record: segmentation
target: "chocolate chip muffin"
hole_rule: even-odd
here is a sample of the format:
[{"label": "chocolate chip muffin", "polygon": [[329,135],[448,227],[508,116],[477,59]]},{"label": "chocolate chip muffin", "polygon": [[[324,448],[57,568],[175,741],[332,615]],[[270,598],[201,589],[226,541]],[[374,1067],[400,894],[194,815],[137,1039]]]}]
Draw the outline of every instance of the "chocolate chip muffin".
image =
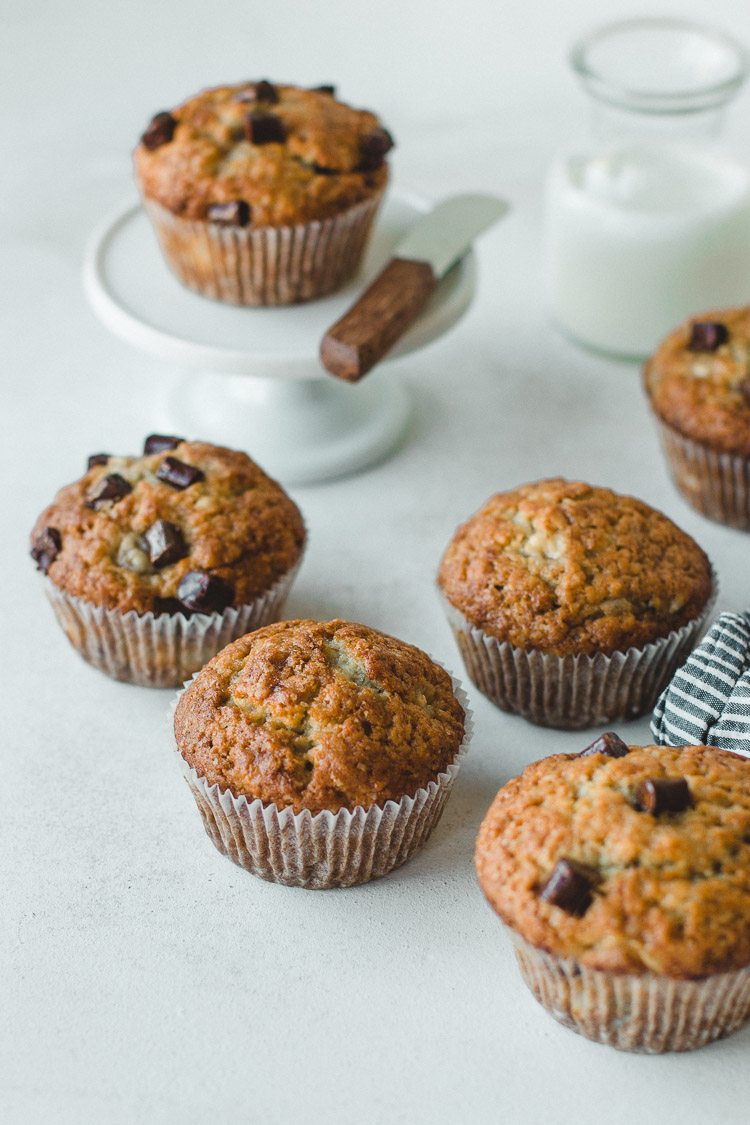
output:
[{"label": "chocolate chip muffin", "polygon": [[437,581],[472,681],[499,706],[546,725],[569,727],[593,725],[618,717],[635,717],[650,709],[675,667],[695,644],[712,601],[714,584],[710,563],[700,547],[665,516],[639,500],[580,482],[552,478],[496,494],[454,534],[441,562]]},{"label": "chocolate chip muffin", "polygon": [[537,999],[560,1021],[591,1038],[628,1050],[688,1050],[735,1031],[750,1013],[750,763],[729,752],[707,747],[628,746],[610,731],[578,754],[559,754],[534,763],[500,790],[480,829],[475,853],[479,883],[491,906],[511,930],[522,974]]},{"label": "chocolate chip muffin", "polygon": [[157,686],[179,685],[237,633],[276,618],[300,561],[306,537],[302,518],[293,500],[244,453],[166,435],[150,435],[141,456],[91,455],[84,477],[62,489],[38,519],[32,533],[32,556],[47,579],[46,590],[70,641],[86,659],[117,679]]},{"label": "chocolate chip muffin", "polygon": [[183,283],[205,295],[234,304],[253,305],[287,304],[319,297],[340,287],[356,270],[388,178],[386,156],[394,142],[375,114],[353,108],[338,100],[331,85],[308,89],[261,80],[207,89],[171,111],[157,113],[144,133],[134,155],[136,176],[168,264]]},{"label": "chocolate chip muffin", "polygon": [[644,385],[660,428],[661,438],[675,484],[692,506],[709,518],[750,531],[750,306],[703,314],[685,322],[664,340],[644,369]]},{"label": "chocolate chip muffin", "polygon": [[336,620],[325,623],[305,620],[270,625],[233,642],[209,662],[180,696],[175,715],[175,740],[207,831],[218,849],[251,872],[276,881],[308,886],[346,885],[379,876],[401,863],[424,841],[436,823],[453,781],[466,735],[466,716],[449,674],[419,649],[363,625]]}]

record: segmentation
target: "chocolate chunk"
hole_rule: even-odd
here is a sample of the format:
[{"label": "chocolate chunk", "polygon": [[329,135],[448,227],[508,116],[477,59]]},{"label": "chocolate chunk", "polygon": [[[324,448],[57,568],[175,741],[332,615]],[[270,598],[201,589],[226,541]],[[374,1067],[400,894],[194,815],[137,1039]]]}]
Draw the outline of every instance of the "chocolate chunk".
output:
[{"label": "chocolate chunk", "polygon": [[576,756],[581,757],[586,757],[598,754],[612,758],[619,758],[623,757],[629,753],[629,746],[614,732],[609,731],[604,733]]},{"label": "chocolate chunk", "polygon": [[226,226],[247,226],[250,221],[251,208],[243,199],[231,202],[210,204],[207,209],[207,219],[215,223]]},{"label": "chocolate chunk", "polygon": [[649,778],[639,784],[636,794],[637,807],[642,811],[648,812],[655,816],[664,813],[675,813],[683,811],[692,804],[692,798],[687,780],[683,778],[676,779],[666,778]]},{"label": "chocolate chunk", "polygon": [[154,600],[153,612],[156,617],[163,614],[188,613],[177,599],[168,597],[162,598],[157,596]]},{"label": "chocolate chunk", "polygon": [[333,97],[336,95],[336,85],[326,84],[311,87],[312,91],[323,93]]},{"label": "chocolate chunk", "polygon": [[167,456],[156,471],[156,477],[160,480],[179,490],[183,490],[195,483],[204,479],[205,475],[201,470],[174,457]]},{"label": "chocolate chunk", "polygon": [[148,150],[153,150],[172,140],[177,124],[176,120],[170,112],[162,111],[155,115],[140,140]]},{"label": "chocolate chunk", "polygon": [[279,95],[275,86],[267,80],[260,80],[256,85],[256,96],[257,100],[273,104],[279,102]]},{"label": "chocolate chunk", "polygon": [[257,101],[269,104],[276,104],[279,100],[279,93],[275,86],[267,80],[261,80],[257,82],[248,83],[237,95],[236,100],[240,102],[248,102]]},{"label": "chocolate chunk", "polygon": [[380,127],[360,139],[360,159],[356,170],[362,172],[374,171],[381,165],[385,156],[394,146],[393,138],[387,130]]},{"label": "chocolate chunk", "polygon": [[210,574],[204,571],[197,570],[189,572],[182,578],[177,591],[177,598],[183,607],[192,612],[221,612],[231,603],[233,596],[233,591],[231,586],[218,576]]},{"label": "chocolate chunk", "polygon": [[593,896],[593,888],[599,877],[597,872],[590,868],[573,860],[562,859],[557,862],[551,874],[539,892],[541,899],[574,915],[583,915],[591,904]]},{"label": "chocolate chunk", "polygon": [[726,326],[720,322],[693,322],[688,349],[693,352],[714,352],[729,340],[729,332]]},{"label": "chocolate chunk", "polygon": [[747,405],[750,405],[750,379],[743,379],[736,388]]},{"label": "chocolate chunk", "polygon": [[87,498],[87,507],[95,510],[107,502],[118,502],[132,491],[132,485],[118,473],[110,473],[101,479]]},{"label": "chocolate chunk", "polygon": [[144,455],[154,454],[166,450],[170,450],[175,448],[185,440],[183,437],[155,434],[151,434],[145,439],[144,448]]},{"label": "chocolate chunk", "polygon": [[247,140],[254,144],[261,145],[269,143],[283,143],[286,137],[284,125],[280,118],[273,114],[253,111],[245,118],[245,135]]},{"label": "chocolate chunk", "polygon": [[50,566],[61,550],[62,542],[61,535],[58,529],[54,527],[46,527],[35,539],[30,553],[41,573],[47,574]]},{"label": "chocolate chunk", "polygon": [[181,532],[177,525],[161,519],[154,522],[147,530],[143,536],[151,563],[158,569],[176,562],[187,554],[187,547]]},{"label": "chocolate chunk", "polygon": [[106,453],[97,453],[88,456],[87,463],[87,471],[91,470],[95,466],[107,464],[111,455]]}]

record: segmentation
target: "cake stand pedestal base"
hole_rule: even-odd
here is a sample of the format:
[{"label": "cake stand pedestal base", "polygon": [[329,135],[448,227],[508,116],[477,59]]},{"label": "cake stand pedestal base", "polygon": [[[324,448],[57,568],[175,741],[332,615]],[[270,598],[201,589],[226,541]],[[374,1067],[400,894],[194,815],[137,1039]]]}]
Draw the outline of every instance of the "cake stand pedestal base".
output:
[{"label": "cake stand pedestal base", "polygon": [[304,380],[272,380],[250,376],[187,372],[163,397],[162,416],[165,430],[179,434],[197,435],[214,443],[247,450],[270,475],[290,484],[303,484],[330,479],[365,468],[386,457],[401,441],[409,414],[409,399],[401,383],[391,370],[384,370],[355,388],[328,377]]}]

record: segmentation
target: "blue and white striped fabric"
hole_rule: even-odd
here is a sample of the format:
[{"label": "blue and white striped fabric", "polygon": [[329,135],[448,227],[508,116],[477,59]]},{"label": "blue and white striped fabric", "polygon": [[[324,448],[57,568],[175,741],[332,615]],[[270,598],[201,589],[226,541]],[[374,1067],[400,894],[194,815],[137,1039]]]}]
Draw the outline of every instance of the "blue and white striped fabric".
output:
[{"label": "blue and white striped fabric", "polygon": [[750,757],[750,613],[740,614],[727,612],[722,614],[701,643],[677,672],[659,699],[653,713],[651,729],[657,743],[675,746],[690,744],[712,745]]}]

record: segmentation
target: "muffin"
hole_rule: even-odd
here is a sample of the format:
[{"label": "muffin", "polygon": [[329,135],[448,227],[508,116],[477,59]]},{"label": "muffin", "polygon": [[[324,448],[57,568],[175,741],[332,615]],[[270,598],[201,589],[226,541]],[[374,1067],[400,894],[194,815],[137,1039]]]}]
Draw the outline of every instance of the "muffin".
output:
[{"label": "muffin", "polygon": [[442,559],[438,579],[448,616],[471,679],[496,705],[540,724],[563,728],[587,727],[616,718],[635,718],[650,709],[674,670],[696,643],[712,603],[715,585],[709,560],[697,544],[662,514],[639,500],[579,482],[551,478],[495,495],[455,533]]},{"label": "muffin", "polygon": [[232,638],[278,617],[304,551],[305,531],[300,511],[286,493],[245,454],[201,442],[155,434],[147,437],[142,457],[91,455],[84,477],[62,489],[37,520],[31,539],[31,555],[46,578],[45,590],[70,643],[88,661],[115,679],[162,688],[181,684]]},{"label": "muffin", "polygon": [[750,763],[729,752],[697,745],[679,748],[627,746],[610,731],[579,754],[558,754],[533,764],[499,791],[481,826],[476,847],[476,864],[480,885],[491,906],[510,929],[522,975],[537,1000],[560,1022],[592,1039],[626,1050],[656,1052],[689,1050],[735,1031],[750,1014]]},{"label": "muffin", "polygon": [[425,841],[438,820],[454,780],[467,736],[467,716],[449,674],[420,650],[366,626],[338,620],[323,623],[301,619],[267,626],[233,642],[208,663],[179,697],[174,719],[175,738],[186,776],[208,834],[218,850],[254,874],[280,883],[316,888],[351,885],[379,877],[405,861]]},{"label": "muffin", "polygon": [[331,85],[308,89],[261,80],[205,90],[170,112],[162,111],[152,119],[134,153],[136,179],[169,267],[183,284],[203,295],[236,305],[285,305],[321,297],[341,287],[357,270],[388,179],[386,156],[394,142],[375,114],[353,108],[336,99]]},{"label": "muffin", "polygon": [[666,338],[644,367],[644,384],[659,427],[661,439],[675,485],[693,507],[712,520],[750,531],[750,306],[708,313],[687,321]]}]

